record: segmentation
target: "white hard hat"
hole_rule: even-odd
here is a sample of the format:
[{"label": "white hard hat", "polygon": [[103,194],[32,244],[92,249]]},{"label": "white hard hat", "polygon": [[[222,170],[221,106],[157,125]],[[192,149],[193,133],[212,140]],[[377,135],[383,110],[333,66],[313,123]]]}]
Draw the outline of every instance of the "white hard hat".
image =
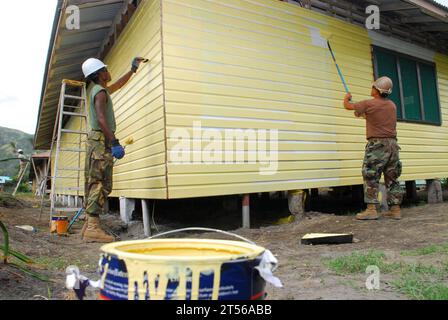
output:
[{"label": "white hard hat", "polygon": [[382,94],[385,94],[390,95],[392,92],[393,87],[393,83],[391,79],[388,77],[384,76],[379,78],[373,83],[373,87],[379,91],[381,95]]},{"label": "white hard hat", "polygon": [[23,153],[23,150],[22,149],[18,149],[17,153],[18,152],[19,153]]},{"label": "white hard hat", "polygon": [[89,58],[83,63],[82,68],[85,78],[86,78],[99,70],[103,69],[103,68],[107,67],[101,60],[94,58]]}]

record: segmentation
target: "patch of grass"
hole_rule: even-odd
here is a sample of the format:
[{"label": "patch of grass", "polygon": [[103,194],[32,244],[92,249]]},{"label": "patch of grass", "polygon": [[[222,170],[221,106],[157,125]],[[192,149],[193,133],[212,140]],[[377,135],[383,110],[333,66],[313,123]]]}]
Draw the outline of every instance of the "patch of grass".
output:
[{"label": "patch of grass", "polygon": [[412,299],[423,300],[448,300],[448,285],[442,281],[448,278],[448,261],[439,266],[430,265],[430,266],[420,264],[406,265],[402,272],[401,277],[397,280],[392,282],[392,285],[399,291],[407,295]]},{"label": "patch of grass", "polygon": [[[364,273],[368,265],[377,265],[381,273],[391,273],[399,275],[398,279],[391,282],[392,286],[398,291],[406,295],[412,299],[423,300],[448,300],[448,286],[445,280],[448,279],[448,261],[443,262],[442,265],[427,265],[420,263],[414,263],[412,264],[400,262],[396,263],[387,263],[383,252],[375,250],[371,250],[367,252],[354,252],[347,256],[340,257],[326,261],[328,267],[339,275]],[[418,253],[425,252],[441,252],[433,250],[440,250],[440,245],[435,249],[431,245],[429,249],[425,248],[419,249]],[[353,284],[346,283],[346,285],[353,287]],[[415,250],[414,254],[419,255]]]},{"label": "patch of grass", "polygon": [[448,253],[448,243],[446,244],[436,245],[432,245],[413,250],[408,250],[401,252],[402,257],[403,256],[419,256],[431,254],[436,253]]},{"label": "patch of grass", "polygon": [[414,273],[406,273],[398,280],[392,282],[392,285],[399,291],[407,295],[412,299],[421,300],[448,300],[448,286],[442,283],[430,279],[426,276]]},{"label": "patch of grass", "polygon": [[439,278],[443,278],[445,274],[445,271],[441,268],[436,268],[438,267],[432,265],[428,266],[420,263],[416,264],[409,264],[403,265],[402,269],[399,271],[404,274],[411,274],[430,275],[435,276]]},{"label": "patch of grass", "polygon": [[35,262],[39,265],[46,268],[47,270],[54,271],[64,271],[68,266],[72,265],[76,265],[81,266],[82,264],[83,263],[79,260],[71,261],[66,260],[66,258],[62,257],[38,257]]},{"label": "patch of grass", "polygon": [[371,265],[378,266],[382,273],[389,273],[396,270],[400,268],[401,264],[391,263],[385,263],[385,255],[383,252],[375,250],[371,250],[366,253],[360,252],[354,252],[348,256],[344,256],[332,259],[327,262],[328,267],[339,275],[359,273],[364,273],[367,267]]}]

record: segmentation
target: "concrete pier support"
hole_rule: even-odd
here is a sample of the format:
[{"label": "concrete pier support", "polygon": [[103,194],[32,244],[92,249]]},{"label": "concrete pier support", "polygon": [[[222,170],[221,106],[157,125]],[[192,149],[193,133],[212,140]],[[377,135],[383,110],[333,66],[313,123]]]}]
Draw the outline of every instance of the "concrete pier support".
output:
[{"label": "concrete pier support", "polygon": [[426,180],[428,197],[428,204],[440,203],[443,202],[443,196],[442,187],[441,183],[439,179],[433,179],[429,180]]},{"label": "concrete pier support", "polygon": [[129,199],[124,197],[120,197],[120,216],[122,220],[125,224],[129,224],[132,218],[132,214],[135,209],[135,200],[133,199]]},{"label": "concrete pier support", "polygon": [[250,196],[249,194],[245,194],[244,196],[243,194],[242,209],[242,224],[243,228],[250,228]]},{"label": "concrete pier support", "polygon": [[288,192],[288,205],[290,213],[294,215],[304,214],[305,212],[305,206],[306,194],[305,190],[293,190]]},{"label": "concrete pier support", "polygon": [[149,200],[145,199],[143,199],[141,200],[142,208],[143,223],[144,229],[144,233],[146,237],[150,237],[152,234],[151,235],[150,215],[150,211]]}]

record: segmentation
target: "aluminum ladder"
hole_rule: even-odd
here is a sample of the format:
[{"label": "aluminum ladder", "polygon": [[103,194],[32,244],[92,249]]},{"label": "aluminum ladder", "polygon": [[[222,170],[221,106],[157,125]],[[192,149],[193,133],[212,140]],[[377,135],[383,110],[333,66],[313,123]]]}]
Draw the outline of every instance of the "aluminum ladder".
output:
[{"label": "aluminum ladder", "polygon": [[[80,196],[84,196],[84,187],[81,183],[81,178],[84,174],[84,168],[83,164],[85,160],[87,131],[87,102],[86,83],[77,81],[64,79],[62,83],[60,97],[51,146],[51,152],[54,156],[54,161],[48,167],[46,182],[51,178],[51,189],[43,193],[41,205],[41,215],[43,210],[43,203],[46,194],[50,194],[50,223],[54,215],[62,214],[67,215],[71,213],[75,214],[83,208]],[[66,195],[75,196],[77,203],[73,206],[60,204],[60,195]],[[79,124],[76,130],[64,128],[69,119],[76,122],[75,118],[79,118]],[[68,157],[71,166],[61,166],[61,156]],[[64,134],[64,142],[61,141]]]}]

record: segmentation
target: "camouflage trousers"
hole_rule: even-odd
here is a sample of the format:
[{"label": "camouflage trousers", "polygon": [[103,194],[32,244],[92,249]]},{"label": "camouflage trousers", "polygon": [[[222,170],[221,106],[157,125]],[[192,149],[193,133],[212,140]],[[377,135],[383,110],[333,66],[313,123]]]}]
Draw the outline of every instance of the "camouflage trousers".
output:
[{"label": "camouflage trousers", "polygon": [[85,187],[86,213],[92,217],[97,217],[102,213],[109,194],[111,193],[112,189],[113,157],[111,153],[111,148],[110,143],[107,142],[103,133],[96,131],[92,131],[88,134],[87,141],[87,149],[85,165]]},{"label": "camouflage trousers", "polygon": [[388,205],[401,205],[403,194],[398,179],[402,172],[402,164],[399,158],[399,152],[400,148],[395,138],[371,138],[366,146],[365,152],[365,156],[363,164],[362,173],[364,180],[364,199],[366,204],[379,204],[378,197],[379,184],[382,174],[384,175],[384,179],[387,190],[387,199]]}]

